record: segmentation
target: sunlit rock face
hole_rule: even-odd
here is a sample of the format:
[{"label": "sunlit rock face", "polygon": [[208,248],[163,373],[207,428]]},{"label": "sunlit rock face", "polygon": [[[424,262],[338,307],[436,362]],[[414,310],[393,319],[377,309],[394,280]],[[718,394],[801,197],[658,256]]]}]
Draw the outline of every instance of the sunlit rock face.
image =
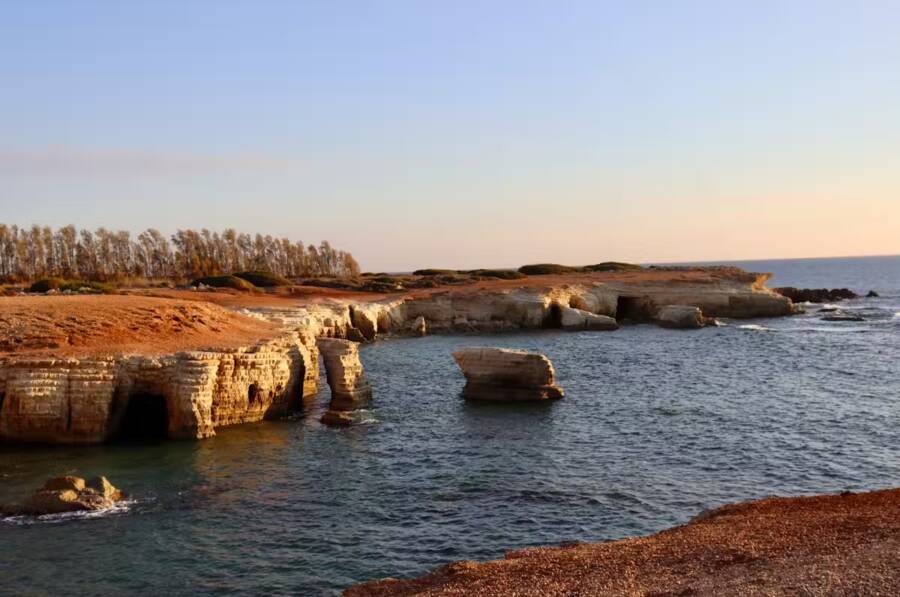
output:
[{"label": "sunlit rock face", "polygon": [[453,353],[454,358],[460,367],[467,381],[463,394],[466,398],[478,400],[519,401],[552,400],[562,398],[565,392],[555,384],[555,371],[551,362],[546,356],[521,350],[494,348],[475,347],[461,349]]},{"label": "sunlit rock face", "polygon": [[359,419],[357,411],[369,404],[372,392],[359,358],[358,343],[348,340],[328,338],[319,340],[318,344],[326,370],[326,375],[331,391],[331,400],[328,409],[320,419],[323,424],[336,427],[345,427],[355,424]]},{"label": "sunlit rock face", "polygon": [[69,358],[8,357],[0,363],[0,439],[16,441],[55,443],[97,443],[132,433],[147,436],[175,438],[202,438],[214,435],[216,427],[280,416],[299,406],[305,397],[316,395],[318,379],[318,351],[312,337],[304,333],[294,332],[250,347],[217,351],[190,351],[167,356],[124,356]]},{"label": "sunlit rock face", "polygon": [[362,364],[359,358],[358,343],[347,340],[337,339],[319,339],[318,344],[326,370],[326,375],[332,394],[330,408],[334,410],[353,410],[365,406],[371,398],[372,392],[364,372]]},{"label": "sunlit rock face", "polygon": [[663,327],[673,329],[698,329],[711,324],[715,321],[705,317],[700,308],[688,305],[666,305],[660,309],[656,316],[656,322]]},{"label": "sunlit rock face", "polygon": [[18,515],[24,514],[37,515],[57,514],[70,512],[103,510],[113,507],[124,498],[124,494],[110,483],[104,476],[96,477],[87,481],[83,478],[72,476],[64,476],[50,479],[39,489],[32,494],[22,505],[0,506],[0,512],[7,514]]}]

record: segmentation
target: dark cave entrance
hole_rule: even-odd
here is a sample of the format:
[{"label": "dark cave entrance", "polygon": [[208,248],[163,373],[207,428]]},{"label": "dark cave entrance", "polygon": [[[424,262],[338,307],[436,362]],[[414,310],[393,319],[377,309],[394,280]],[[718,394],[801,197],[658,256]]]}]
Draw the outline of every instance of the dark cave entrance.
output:
[{"label": "dark cave entrance", "polygon": [[559,304],[552,304],[545,314],[543,322],[543,327],[549,329],[558,329],[562,328],[562,309]]},{"label": "dark cave entrance", "polygon": [[634,297],[620,296],[617,298],[616,315],[616,320],[621,323],[625,321],[635,323],[646,323],[652,321],[656,313],[656,307],[652,301],[644,297]]},{"label": "dark cave entrance", "polygon": [[129,398],[119,428],[117,436],[119,440],[145,440],[162,439],[168,437],[168,414],[165,396],[149,393],[136,393]]}]

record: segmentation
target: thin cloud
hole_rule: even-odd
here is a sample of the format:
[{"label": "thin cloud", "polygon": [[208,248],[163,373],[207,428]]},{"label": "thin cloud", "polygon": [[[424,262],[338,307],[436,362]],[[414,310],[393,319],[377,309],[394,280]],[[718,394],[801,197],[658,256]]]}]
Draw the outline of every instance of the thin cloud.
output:
[{"label": "thin cloud", "polygon": [[200,174],[235,172],[269,172],[279,170],[294,170],[302,165],[299,160],[260,154],[199,154],[172,152],[161,152],[132,149],[91,149],[64,146],[38,149],[10,149],[0,148],[0,173],[19,175],[77,175],[100,176],[167,175],[184,176]]}]

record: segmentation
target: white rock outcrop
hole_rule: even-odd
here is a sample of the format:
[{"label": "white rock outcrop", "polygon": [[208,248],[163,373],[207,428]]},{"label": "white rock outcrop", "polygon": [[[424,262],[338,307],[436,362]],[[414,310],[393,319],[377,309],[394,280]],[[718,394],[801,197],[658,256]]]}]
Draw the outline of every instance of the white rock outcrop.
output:
[{"label": "white rock outcrop", "polygon": [[568,307],[559,307],[560,311],[561,329],[572,331],[584,330],[595,331],[610,331],[618,329],[619,325],[614,318],[604,315],[600,315],[579,309]]},{"label": "white rock outcrop", "polygon": [[700,308],[688,305],[666,305],[659,310],[656,316],[655,320],[660,326],[673,329],[698,329],[710,324],[710,320],[704,316]]},{"label": "white rock outcrop", "polygon": [[563,397],[564,391],[555,384],[555,371],[551,362],[546,356],[521,350],[483,347],[457,349],[453,354],[467,381],[463,394],[468,398],[481,400],[520,401],[557,399]]}]

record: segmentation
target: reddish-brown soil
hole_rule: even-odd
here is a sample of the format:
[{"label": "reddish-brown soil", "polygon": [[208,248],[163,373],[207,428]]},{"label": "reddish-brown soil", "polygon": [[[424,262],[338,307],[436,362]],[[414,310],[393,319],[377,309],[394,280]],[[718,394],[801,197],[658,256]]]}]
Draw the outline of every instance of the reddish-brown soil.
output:
[{"label": "reddish-brown soil", "polygon": [[104,295],[0,297],[0,354],[70,356],[123,353],[166,354],[184,350],[247,346],[277,334],[277,327],[272,324],[232,312],[215,304],[154,297]]},{"label": "reddish-brown soil", "polygon": [[900,489],[868,493],[796,498],[775,498],[723,507],[688,524],[655,535],[612,542],[526,550],[508,553],[506,559],[482,563],[456,562],[419,579],[378,581],[351,588],[344,593],[347,597],[419,595],[491,596],[634,595],[649,596],[750,595],[875,595],[892,596],[900,594]]},{"label": "reddish-brown soil", "polygon": [[719,268],[669,269],[647,269],[639,271],[582,273],[533,276],[510,280],[497,279],[475,280],[460,284],[444,285],[431,288],[412,288],[389,293],[381,293],[307,286],[296,286],[273,289],[267,292],[253,293],[224,290],[213,292],[202,292],[158,289],[125,291],[146,296],[158,296],[216,303],[224,306],[233,307],[283,306],[287,304],[308,304],[331,300],[374,301],[390,296],[407,296],[418,298],[440,293],[468,294],[520,288],[539,288],[558,287],[568,285],[616,282],[671,285],[688,284],[712,284],[731,281],[752,282],[757,280],[757,274],[751,274],[739,269],[723,267]]},{"label": "reddish-brown soil", "polygon": [[639,282],[653,284],[715,283],[724,280],[753,280],[753,276],[739,270],[727,269],[653,270],[536,276],[513,280],[491,279],[431,288],[418,288],[387,294],[306,286],[296,286],[264,292],[244,292],[225,290],[211,292],[159,289],[125,289],[118,295],[26,296],[0,297],[0,354],[44,354],[58,356],[118,353],[161,354],[200,348],[223,348],[249,345],[276,333],[274,326],[229,311],[245,307],[282,307],[338,300],[361,302],[378,300],[391,296],[425,297],[437,293],[469,294],[520,288],[538,288],[599,282]]}]

